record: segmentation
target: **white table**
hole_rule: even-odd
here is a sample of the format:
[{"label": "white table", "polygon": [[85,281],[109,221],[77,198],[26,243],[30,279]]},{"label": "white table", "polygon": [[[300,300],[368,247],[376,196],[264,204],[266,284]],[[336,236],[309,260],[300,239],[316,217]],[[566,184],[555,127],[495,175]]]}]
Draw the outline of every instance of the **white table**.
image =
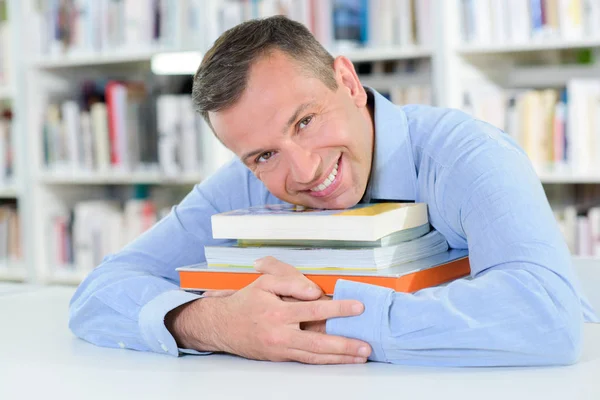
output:
[{"label": "white table", "polygon": [[0,296],[5,295],[25,292],[35,290],[40,288],[34,285],[24,283],[16,282],[0,282]]},{"label": "white table", "polygon": [[75,338],[67,328],[68,304],[74,288],[51,287],[0,297],[0,314],[2,321],[0,331],[0,400],[49,398],[54,399],[207,399],[226,398],[296,399],[309,400],[315,398],[337,399],[358,398],[362,400],[384,398],[415,399],[472,399],[483,400],[506,399],[542,399],[547,400],[600,399],[600,325],[586,325],[583,357],[577,365],[565,367],[523,368],[417,368],[376,363],[340,366],[311,366],[292,363],[257,362],[226,355],[172,357],[163,355],[97,347]]},{"label": "white table", "polygon": [[579,258],[574,260],[573,265],[578,276],[579,276],[582,288],[588,299],[596,311],[600,314],[600,260],[588,258],[588,259]]}]

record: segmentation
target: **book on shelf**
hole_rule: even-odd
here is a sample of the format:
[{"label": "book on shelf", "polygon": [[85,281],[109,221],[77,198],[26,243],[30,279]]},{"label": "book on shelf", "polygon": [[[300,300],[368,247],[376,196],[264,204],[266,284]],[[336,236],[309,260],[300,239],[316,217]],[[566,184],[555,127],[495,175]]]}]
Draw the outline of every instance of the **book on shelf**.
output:
[{"label": "book on shelf", "polygon": [[12,111],[7,108],[3,109],[0,109],[0,187],[10,186],[14,181],[14,133],[12,119]]},{"label": "book on shelf", "polygon": [[59,174],[105,172],[115,172],[124,173],[159,169],[164,175],[176,177],[182,173],[195,174],[201,172],[206,175],[214,171],[232,158],[232,154],[216,139],[201,116],[195,112],[190,95],[162,94],[156,95],[141,81],[99,79],[83,81],[71,100],[49,102],[42,128],[43,136],[43,158],[46,169]]},{"label": "book on shelf", "polygon": [[17,204],[13,201],[8,201],[1,205],[0,206],[0,263],[7,261],[14,261],[22,259],[21,234],[21,220],[17,206]]},{"label": "book on shelf", "polygon": [[31,19],[32,42],[36,41],[33,50],[39,54],[55,56],[66,54],[71,56],[97,54],[108,51],[113,52],[131,53],[158,48],[173,48],[184,44],[190,48],[203,46],[203,16],[205,12],[205,0],[154,1],[150,0],[94,0],[92,1],[35,1],[28,13]]},{"label": "book on shelf", "polygon": [[[448,245],[443,235],[434,230],[419,237],[398,243],[385,246],[378,246],[360,247],[355,245],[349,246],[341,246],[333,241],[325,241],[320,247],[303,247],[296,244],[275,246],[242,246],[233,241],[223,245],[205,246],[205,257],[209,268],[218,267],[232,267],[251,268],[256,259],[272,256],[299,269],[310,270],[326,270],[330,269],[347,270],[374,270],[383,269],[443,252],[448,250]],[[428,228],[428,224],[424,225]]]},{"label": "book on shelf", "polygon": [[469,0],[462,0],[461,5],[463,40],[467,43],[482,45],[520,43],[539,43],[545,40],[569,40],[600,36],[600,0],[495,0],[491,1]]},{"label": "book on shelf", "polygon": [[584,174],[599,172],[600,166],[597,155],[600,154],[600,106],[600,79],[584,78],[574,78],[569,80],[564,88],[553,88],[538,90],[514,89],[505,89],[489,84],[474,85],[464,90],[464,102],[463,109],[478,118],[494,125],[510,134],[524,149],[538,172],[561,171]]},{"label": "book on shelf", "polygon": [[49,264],[55,266],[75,265],[80,272],[89,271],[100,264],[105,256],[116,252],[150,228],[158,221],[160,212],[155,201],[145,198],[126,200],[123,205],[117,200],[96,200],[80,201],[71,209],[56,204],[49,208],[45,225],[46,232]]},{"label": "book on shelf", "polygon": [[359,204],[351,209],[341,210],[329,210],[308,208],[301,206],[285,204],[277,204],[258,206],[216,214],[211,217],[213,239],[217,239],[294,240],[346,240],[375,241],[400,230],[417,227],[428,223],[427,208],[426,203],[379,203],[375,204]]},{"label": "book on shelf", "polygon": [[559,227],[572,254],[584,257],[600,257],[600,185],[548,185],[545,189]]},{"label": "book on shelf", "polygon": [[12,39],[11,26],[8,13],[8,0],[0,0],[0,87],[5,87],[10,86],[10,82],[12,78],[11,64],[13,59],[12,54]]},{"label": "book on shelf", "polygon": [[226,30],[246,20],[277,15],[284,15],[305,25],[326,48],[369,46],[381,47],[425,45],[431,44],[431,0],[258,0],[236,1],[208,0],[147,1],[139,0],[96,0],[92,1],[37,1],[29,11],[35,44],[33,51],[39,54],[58,56],[63,54],[76,55],[100,54],[107,51],[124,53],[155,49],[207,48]]},{"label": "book on shelf", "polygon": [[[309,271],[302,271],[306,277],[319,286],[325,294],[332,295],[337,281],[341,279],[386,287],[399,292],[414,292],[428,287],[437,286],[469,275],[470,269],[467,250],[452,249],[435,255],[381,270],[367,271],[331,270]],[[180,279],[180,287],[185,290],[192,291],[221,290],[239,290],[250,284],[260,276],[259,272],[245,268],[209,268],[206,263],[177,268]]]}]

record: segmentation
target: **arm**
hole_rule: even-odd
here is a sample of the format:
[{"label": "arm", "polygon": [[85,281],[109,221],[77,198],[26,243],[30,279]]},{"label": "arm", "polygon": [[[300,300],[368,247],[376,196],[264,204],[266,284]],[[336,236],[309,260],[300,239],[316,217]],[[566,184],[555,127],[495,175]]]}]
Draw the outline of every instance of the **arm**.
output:
[{"label": "arm", "polygon": [[[203,245],[212,242],[210,227],[210,216],[221,209],[248,206],[249,200],[250,183],[242,170],[231,163],[210,179],[195,187],[180,204],[175,207],[169,215],[117,254],[106,257],[103,263],[90,273],[78,289],[71,301],[69,326],[76,335],[95,344],[110,347],[123,347],[137,350],[161,352],[173,355],[178,355],[177,345],[163,323],[165,315],[174,308],[200,298],[200,296],[180,291],[178,285],[178,276],[174,268],[204,261]],[[227,193],[228,184],[241,189],[233,193]]]},{"label": "arm", "polygon": [[[285,275],[262,277],[247,288],[225,298],[205,298],[179,290],[176,267],[204,261],[204,245],[212,242],[210,216],[216,212],[247,207],[252,204],[263,204],[270,200],[266,191],[244,168],[231,164],[216,175],[194,189],[168,216],[116,255],[110,256],[85,279],[71,300],[69,326],[76,335],[94,344],[109,347],[119,347],[178,355],[181,347],[187,350],[210,351],[224,351],[252,358],[274,360],[292,360],[310,363],[348,363],[365,362],[370,350],[367,344],[360,341],[300,330],[302,322],[323,320],[335,316],[353,316],[362,313],[362,305],[354,301],[309,301],[320,299],[321,292],[294,269],[291,273],[299,275],[294,280]],[[293,296],[307,301],[293,305],[282,300],[280,296]]]},{"label": "arm", "polygon": [[467,143],[471,148],[456,156],[453,164],[430,162],[436,173],[424,174],[435,178],[435,194],[428,201],[430,206],[438,208],[443,224],[468,242],[473,279],[456,281],[444,287],[431,288],[412,294],[398,293],[375,287],[340,281],[336,287],[334,299],[354,298],[365,303],[365,313],[358,317],[328,320],[327,332],[361,339],[370,343],[373,349],[372,360],[417,365],[456,366],[484,366],[570,364],[577,361],[581,348],[582,308],[566,245],[559,231],[539,181],[526,156],[489,125],[474,121],[464,125],[462,129],[483,130],[483,137]]}]

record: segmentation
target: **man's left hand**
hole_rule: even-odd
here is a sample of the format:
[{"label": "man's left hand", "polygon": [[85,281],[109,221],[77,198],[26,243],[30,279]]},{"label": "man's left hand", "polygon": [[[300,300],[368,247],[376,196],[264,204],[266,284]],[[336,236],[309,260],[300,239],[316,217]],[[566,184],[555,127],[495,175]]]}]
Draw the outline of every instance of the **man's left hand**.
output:
[{"label": "man's left hand", "polygon": [[[278,276],[292,276],[300,280],[309,280],[301,272],[291,265],[280,261],[273,257],[266,257],[256,261],[255,265],[255,269],[259,272],[263,274]],[[326,320],[321,321],[315,321],[300,323],[300,329],[305,330],[322,333],[326,333]],[[233,290],[216,290],[214,291],[206,291],[204,294],[205,297],[226,297],[236,292]],[[322,292],[319,300],[331,300],[332,298],[326,295]],[[286,297],[282,300],[294,302],[302,300],[291,297]]]}]

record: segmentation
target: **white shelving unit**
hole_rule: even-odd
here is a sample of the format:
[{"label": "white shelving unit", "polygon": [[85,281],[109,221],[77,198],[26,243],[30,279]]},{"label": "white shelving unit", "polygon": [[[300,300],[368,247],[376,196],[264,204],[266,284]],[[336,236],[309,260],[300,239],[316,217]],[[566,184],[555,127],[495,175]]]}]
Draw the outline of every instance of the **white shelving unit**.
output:
[{"label": "white shelving unit", "polygon": [[158,185],[162,184],[177,185],[193,185],[202,181],[203,177],[201,174],[186,174],[174,176],[169,176],[157,171],[156,172],[120,173],[91,173],[72,174],[44,173],[39,176],[38,180],[41,184],[52,185],[106,185],[139,184],[151,184]]},{"label": "white shelving unit", "polygon": [[456,52],[464,56],[469,55],[487,55],[513,53],[551,51],[570,49],[576,49],[600,47],[600,38],[583,38],[576,40],[539,40],[528,43],[501,44],[483,45],[460,45]]},{"label": "white shelving unit", "polygon": [[31,263],[32,258],[27,250],[27,242],[31,232],[28,225],[29,221],[26,215],[29,203],[26,195],[27,181],[25,164],[27,156],[23,132],[24,110],[24,104],[25,100],[18,90],[22,78],[19,69],[22,65],[21,38],[19,31],[20,27],[17,19],[20,13],[20,0],[6,0],[7,13],[9,24],[8,30],[10,31],[9,68],[8,81],[0,85],[0,102],[9,104],[13,114],[11,124],[13,147],[13,169],[12,178],[0,184],[0,200],[16,200],[20,219],[20,238],[22,254],[22,259],[15,260],[11,259],[0,260],[0,281],[15,281],[20,282],[28,280],[31,276],[31,272],[28,267]]},{"label": "white shelving unit", "polygon": [[[0,197],[17,197],[26,215],[23,240],[24,253],[33,255],[24,261],[24,265],[35,265],[31,270],[0,266],[0,280],[15,280],[32,279],[40,282],[78,284],[88,271],[58,267],[48,262],[47,231],[37,221],[43,221],[47,207],[55,201],[72,205],[78,199],[101,197],[101,188],[106,185],[123,186],[138,184],[165,186],[188,186],[200,182],[205,176],[201,173],[178,176],[166,176],[157,170],[134,173],[61,173],[46,171],[41,166],[40,120],[28,116],[26,123],[20,123],[18,127],[21,137],[26,138],[18,147],[19,177],[13,186],[0,190]],[[343,51],[334,50],[333,55],[344,54],[355,62],[376,62],[425,59],[431,63],[431,73],[398,77],[380,75],[364,76],[363,83],[376,89],[414,84],[431,84],[436,104],[445,107],[461,108],[462,93],[468,79],[472,79],[473,72],[483,79],[498,73],[493,66],[513,65],[515,59],[527,53],[556,52],[573,49],[592,48],[600,49],[600,38],[582,38],[577,40],[553,41],[481,46],[462,43],[460,30],[461,16],[459,0],[437,1],[432,13],[433,44],[429,47],[397,47],[354,49]],[[192,48],[180,45],[172,47],[157,46],[145,49],[52,57],[29,54],[15,57],[21,77],[10,87],[0,87],[0,98],[15,96],[18,111],[23,110],[38,115],[42,112],[40,98],[44,98],[49,90],[66,91],[69,87],[69,79],[88,73],[93,76],[102,76],[106,71],[149,72],[152,56],[166,52],[191,51],[205,51],[207,46]],[[504,68],[502,82],[509,87],[541,87],[563,83],[572,76],[599,77],[600,66],[551,66]],[[566,173],[544,173],[539,175],[544,184],[589,184],[600,185],[600,174],[578,175]],[[29,1],[10,0],[11,10],[20,12],[19,21],[26,21]],[[26,33],[27,26],[21,28]]]}]

